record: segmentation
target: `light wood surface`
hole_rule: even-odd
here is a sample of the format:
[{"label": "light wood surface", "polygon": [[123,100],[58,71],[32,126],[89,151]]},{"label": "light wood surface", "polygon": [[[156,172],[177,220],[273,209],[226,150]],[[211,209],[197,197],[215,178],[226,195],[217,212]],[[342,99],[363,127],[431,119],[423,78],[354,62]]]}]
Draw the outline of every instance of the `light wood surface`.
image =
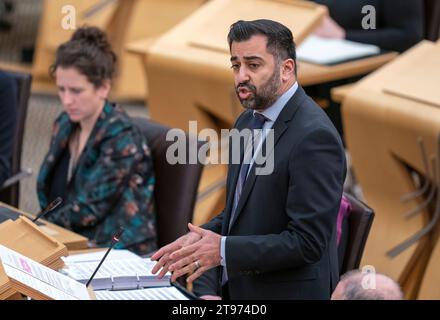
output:
[{"label": "light wood surface", "polygon": [[440,45],[433,45],[427,50],[421,50],[407,57],[407,66],[417,66],[409,69],[400,68],[395,76],[394,81],[386,83],[383,89],[387,94],[392,94],[426,104],[429,104],[440,108],[440,92],[439,88],[440,82]]},{"label": "light wood surface", "polygon": [[306,86],[328,82],[365,74],[374,70],[384,65],[399,55],[395,52],[391,52],[380,55],[366,58],[343,63],[337,64],[332,66],[318,65],[300,61],[298,68],[298,79],[302,86]]},{"label": "light wood surface", "polygon": [[[87,238],[71,231],[51,223],[45,220],[41,219],[44,224],[38,228],[65,245],[68,250],[87,249]],[[16,211],[17,213],[21,214],[30,219],[34,219],[32,215],[3,203],[0,205],[7,207],[12,210]]]},{"label": "light wood surface", "polygon": [[345,85],[342,85],[331,89],[331,96],[332,100],[338,103],[342,103],[343,99],[347,96],[349,92],[354,86],[354,84],[349,84]]},{"label": "light wood surface", "polygon": [[[425,172],[417,141],[420,136],[424,140],[428,156],[436,155],[437,137],[440,131],[440,109],[421,102],[386,93],[383,89],[402,75],[403,70],[413,83],[430,83],[436,76],[428,73],[418,78],[413,77],[417,72],[409,71],[420,68],[429,71],[425,63],[432,64],[430,60],[418,59],[415,65],[412,58],[428,56],[437,49],[434,43],[424,41],[409,50],[390,63],[358,82],[348,93],[343,102],[342,107],[345,137],[350,154],[352,158],[354,173],[362,188],[366,202],[375,210],[376,215],[361,263],[375,266],[377,271],[385,273],[398,280],[404,288],[406,296],[413,298],[426,291],[429,286],[438,284],[440,275],[439,269],[423,277],[428,261],[438,261],[440,257],[435,257],[431,254],[432,238],[423,238],[417,243],[393,259],[386,256],[386,252],[411,236],[427,224],[433,213],[432,206],[428,207],[419,214],[410,219],[404,219],[403,214],[423,202],[424,198],[420,197],[407,203],[401,203],[400,198],[407,193],[414,191],[415,187],[407,168],[412,167],[429,179],[429,173]],[[422,278],[426,286],[419,288]]]},{"label": "light wood surface", "polygon": [[106,31],[115,51],[118,55],[118,73],[114,80],[111,98],[121,100],[142,100],[147,94],[147,80],[142,66],[142,62],[137,56],[125,51],[125,45],[130,42],[145,38],[155,38],[169,29],[201,5],[205,0],[165,0],[161,1],[147,0],[124,0],[110,2],[95,13],[90,15],[85,15],[103,0],[44,0],[37,38],[33,66],[34,83],[36,92],[49,93],[55,93],[55,87],[48,75],[48,69],[53,62],[56,49],[60,44],[68,40],[74,31],[62,29],[61,23],[66,14],[61,11],[63,6],[70,5],[76,9],[76,23],[77,27],[84,24],[97,26]]},{"label": "light wood surface", "polygon": [[[241,110],[233,89],[232,75],[230,69],[228,46],[226,38],[229,27],[234,22],[240,19],[272,18],[284,23],[294,31],[295,39],[300,42],[320,21],[326,11],[325,7],[295,1],[243,0],[238,2],[230,0],[213,0],[208,2],[186,19],[159,38],[152,44],[147,42],[143,48],[138,42],[137,51],[144,56],[146,69],[149,79],[149,91],[148,100],[152,119],[168,125],[188,130],[188,120],[197,120],[200,128],[217,128],[216,120],[224,121],[229,128]],[[130,49],[134,48],[137,44],[131,44]]]}]

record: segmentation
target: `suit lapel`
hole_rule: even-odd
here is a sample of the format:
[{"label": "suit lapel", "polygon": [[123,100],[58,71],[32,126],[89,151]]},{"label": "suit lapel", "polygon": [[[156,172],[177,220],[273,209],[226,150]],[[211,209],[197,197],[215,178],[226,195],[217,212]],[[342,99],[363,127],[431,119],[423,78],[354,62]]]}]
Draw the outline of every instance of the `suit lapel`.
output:
[{"label": "suit lapel", "polygon": [[[297,90],[290,100],[287,103],[279,115],[273,126],[274,134],[274,142],[272,146],[268,146],[266,152],[266,158],[273,152],[275,147],[279,141],[281,137],[288,128],[289,126],[288,122],[290,122],[293,118],[300,105],[306,96],[304,91],[301,86],[298,86]],[[231,230],[234,224],[237,220],[251,192],[255,183],[256,177],[255,171],[256,167],[255,164],[253,164],[244,185],[242,193],[240,197],[231,227]],[[233,186],[235,191],[236,182],[238,176],[239,166],[235,173],[236,175]],[[229,221],[229,218],[231,210],[230,209],[227,221]],[[234,193],[232,191],[232,198]],[[233,202],[233,199],[229,202]],[[264,166],[265,164],[261,165]]]}]

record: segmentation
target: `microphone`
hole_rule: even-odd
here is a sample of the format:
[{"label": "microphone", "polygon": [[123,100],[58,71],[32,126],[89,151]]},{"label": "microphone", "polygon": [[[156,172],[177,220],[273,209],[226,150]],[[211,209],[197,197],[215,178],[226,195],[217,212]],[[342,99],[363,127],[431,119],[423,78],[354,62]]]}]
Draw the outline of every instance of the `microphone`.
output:
[{"label": "microphone", "polygon": [[62,199],[61,197],[57,197],[56,199],[49,204],[46,208],[39,212],[36,216],[32,221],[34,223],[39,219],[55,209],[62,203]]},{"label": "microphone", "polygon": [[111,245],[99,263],[97,267],[88,281],[87,280],[86,287],[90,287],[89,286],[97,272],[106,258],[109,253],[117,242],[119,242],[120,239],[122,235],[125,230],[121,227],[120,227],[119,231],[113,236],[112,240]]}]

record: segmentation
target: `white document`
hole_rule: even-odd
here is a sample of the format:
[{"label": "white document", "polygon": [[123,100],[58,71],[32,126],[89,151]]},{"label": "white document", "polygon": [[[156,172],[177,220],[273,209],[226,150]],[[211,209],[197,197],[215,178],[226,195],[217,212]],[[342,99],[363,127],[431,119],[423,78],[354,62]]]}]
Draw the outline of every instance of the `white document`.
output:
[{"label": "white document", "polygon": [[172,287],[148,288],[149,289],[132,290],[110,291],[107,290],[95,291],[95,293],[97,300],[189,300],[186,296],[181,293],[177,288],[170,286]]},{"label": "white document", "polygon": [[[156,275],[152,274],[151,270],[156,263],[149,258],[135,258],[137,259],[105,260],[96,274],[91,283],[94,290],[111,289],[133,289],[147,287],[170,286],[171,273],[169,271],[162,279],[158,279]],[[98,265],[100,261],[86,261],[84,262],[67,262],[65,267],[61,271],[67,275],[85,284],[91,276]]]},{"label": "white document", "polygon": [[314,35],[309,35],[297,49],[297,59],[300,60],[317,64],[331,64],[372,55],[380,53],[380,49],[378,46],[367,44],[350,41],[343,39],[331,39],[319,37]]},{"label": "white document", "polygon": [[[65,257],[61,257],[66,264],[76,262],[101,261],[107,250],[98,251],[89,253],[80,254],[76,254]],[[138,255],[128,250],[124,249],[112,249],[107,256],[105,261],[109,260],[136,259],[141,260],[143,258]]]},{"label": "white document", "polygon": [[37,262],[25,256],[2,245],[0,245],[0,258],[6,273],[8,277],[13,279],[20,283],[53,299],[58,300],[91,300],[86,286]]}]

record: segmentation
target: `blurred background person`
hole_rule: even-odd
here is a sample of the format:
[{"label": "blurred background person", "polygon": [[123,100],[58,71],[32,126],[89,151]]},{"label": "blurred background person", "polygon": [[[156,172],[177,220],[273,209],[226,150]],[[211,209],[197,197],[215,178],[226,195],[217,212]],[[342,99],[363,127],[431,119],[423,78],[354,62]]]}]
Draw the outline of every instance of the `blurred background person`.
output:
[{"label": "blurred background person", "polygon": [[54,64],[51,68],[51,74],[55,77],[59,97],[65,110],[55,121],[50,148],[41,166],[37,182],[38,197],[42,209],[59,196],[63,199],[63,205],[60,209],[48,216],[48,220],[86,236],[90,242],[90,246],[109,246],[113,235],[120,227],[124,227],[125,231],[119,243],[119,248],[125,248],[140,254],[146,254],[156,248],[155,214],[153,203],[154,179],[152,159],[145,138],[121,107],[110,103],[107,98],[111,88],[111,80],[115,72],[116,57],[104,32],[95,27],[84,27],[78,29],[69,41],[59,46]]},{"label": "blurred background person", "polygon": [[399,285],[392,279],[384,274],[376,273],[366,273],[359,270],[353,270],[343,274],[331,297],[332,300],[403,300],[403,294]]},{"label": "blurred background person", "polygon": [[[350,1],[334,0],[312,0],[313,2],[327,6],[330,14],[324,18],[321,24],[315,31],[316,35],[327,38],[336,38],[376,45],[383,49],[388,50],[402,52],[408,49],[423,39],[424,12],[423,1],[417,0],[407,0],[403,1],[395,0],[354,0]],[[366,22],[370,22],[367,16],[370,12],[367,8],[374,8],[375,12],[375,29],[364,29],[362,23],[365,17]]]}]

